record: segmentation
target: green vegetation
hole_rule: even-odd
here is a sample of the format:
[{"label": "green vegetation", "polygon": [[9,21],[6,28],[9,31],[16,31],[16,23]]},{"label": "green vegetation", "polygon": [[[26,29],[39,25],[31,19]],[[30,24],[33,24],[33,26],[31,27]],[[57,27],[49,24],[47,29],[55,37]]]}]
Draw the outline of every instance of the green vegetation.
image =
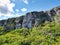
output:
[{"label": "green vegetation", "polygon": [[6,32],[4,31],[4,27],[2,27],[4,26],[0,27],[0,45],[60,45],[60,22],[54,23],[56,22],[47,22],[47,20],[44,24],[37,27],[35,27],[31,29],[24,28],[20,29],[10,30],[12,31]]}]

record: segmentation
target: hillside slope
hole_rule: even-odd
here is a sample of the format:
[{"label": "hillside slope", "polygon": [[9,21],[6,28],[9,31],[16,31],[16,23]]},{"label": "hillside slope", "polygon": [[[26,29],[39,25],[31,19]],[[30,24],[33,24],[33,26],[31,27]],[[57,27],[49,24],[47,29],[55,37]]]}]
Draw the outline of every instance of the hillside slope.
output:
[{"label": "hillside slope", "polygon": [[1,20],[0,23],[0,45],[60,45],[60,7],[56,7],[48,11],[44,11],[36,12],[38,11],[30,12],[28,13],[24,16],[13,18],[12,18],[5,20]]},{"label": "hillside slope", "polygon": [[23,28],[19,29],[21,28],[17,29],[8,31],[4,31],[4,28],[2,27],[0,27],[0,45],[60,45],[60,22],[55,23],[54,21],[50,22],[47,22],[47,21],[41,26],[40,24],[38,27],[34,27],[31,29],[32,28],[28,29],[27,28]]}]

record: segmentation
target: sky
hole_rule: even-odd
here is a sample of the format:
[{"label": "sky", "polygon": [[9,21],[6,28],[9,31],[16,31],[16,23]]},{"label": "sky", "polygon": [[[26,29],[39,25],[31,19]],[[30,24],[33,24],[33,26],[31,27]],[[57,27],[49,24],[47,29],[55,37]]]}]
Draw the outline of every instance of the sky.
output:
[{"label": "sky", "polygon": [[0,20],[5,19],[11,18],[14,17],[18,17],[24,15],[28,12],[35,11],[44,11],[49,10],[57,6],[60,6],[60,0],[0,0]]}]

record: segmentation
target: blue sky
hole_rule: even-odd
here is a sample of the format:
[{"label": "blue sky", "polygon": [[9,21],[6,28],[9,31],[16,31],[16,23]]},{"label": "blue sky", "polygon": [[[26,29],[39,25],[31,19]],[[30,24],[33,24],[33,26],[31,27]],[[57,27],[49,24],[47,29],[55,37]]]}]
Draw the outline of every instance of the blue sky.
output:
[{"label": "blue sky", "polygon": [[23,15],[25,15],[27,12],[36,11],[48,10],[57,6],[60,6],[60,0],[0,0],[0,20],[9,18],[16,17]]}]

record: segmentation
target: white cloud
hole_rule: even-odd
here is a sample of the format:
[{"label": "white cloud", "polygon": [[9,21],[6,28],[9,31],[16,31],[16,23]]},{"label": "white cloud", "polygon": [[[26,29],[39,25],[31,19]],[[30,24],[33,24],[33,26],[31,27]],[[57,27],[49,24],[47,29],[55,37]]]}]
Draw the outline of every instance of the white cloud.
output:
[{"label": "white cloud", "polygon": [[13,13],[4,14],[0,13],[0,20],[5,19],[11,18],[14,17],[18,17],[22,15],[20,13],[12,14]]},{"label": "white cloud", "polygon": [[22,8],[21,11],[24,12],[28,10],[26,8]]},{"label": "white cloud", "polygon": [[22,1],[26,4],[28,4],[28,0],[24,0]]},{"label": "white cloud", "polygon": [[[3,19],[5,19],[18,16],[20,15],[18,13],[14,14],[13,15],[14,12],[13,7],[16,5],[13,3],[11,3],[11,0],[0,0],[0,20]],[[18,10],[17,9],[17,11],[18,11]]]},{"label": "white cloud", "polygon": [[[0,0],[0,20],[5,19],[11,18],[14,17],[18,17],[22,15],[20,14],[18,9],[17,8],[14,12],[13,8],[15,7],[15,4],[10,2],[12,1],[10,0],[3,0],[5,1]],[[21,11],[24,12],[28,10],[26,8],[22,8]],[[16,10],[16,14],[15,12]]]},{"label": "white cloud", "polygon": [[[4,0],[4,1],[0,0],[0,12],[3,13],[6,12],[7,14],[8,12],[15,12],[13,11],[13,7],[16,5],[13,3],[10,2],[10,0]],[[1,12],[4,11],[4,12]],[[6,12],[7,11],[7,12]]]},{"label": "white cloud", "polygon": [[19,12],[19,9],[14,10],[17,12]]}]

